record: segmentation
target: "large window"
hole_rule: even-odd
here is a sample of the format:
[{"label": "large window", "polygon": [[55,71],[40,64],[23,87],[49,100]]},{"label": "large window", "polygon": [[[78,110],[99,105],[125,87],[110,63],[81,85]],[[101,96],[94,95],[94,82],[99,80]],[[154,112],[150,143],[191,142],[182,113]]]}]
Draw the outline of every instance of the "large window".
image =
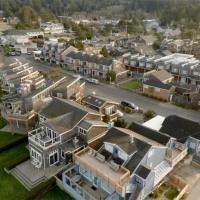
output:
[{"label": "large window", "polygon": [[85,135],[86,134],[86,130],[82,129],[84,128],[79,127],[78,130],[79,136],[80,134]]},{"label": "large window", "polygon": [[58,151],[56,151],[52,152],[49,156],[49,164],[52,165],[53,165],[59,162],[58,153]]},{"label": "large window", "polygon": [[35,150],[36,149],[31,148],[31,157],[36,160],[40,162],[41,162],[41,154]]}]

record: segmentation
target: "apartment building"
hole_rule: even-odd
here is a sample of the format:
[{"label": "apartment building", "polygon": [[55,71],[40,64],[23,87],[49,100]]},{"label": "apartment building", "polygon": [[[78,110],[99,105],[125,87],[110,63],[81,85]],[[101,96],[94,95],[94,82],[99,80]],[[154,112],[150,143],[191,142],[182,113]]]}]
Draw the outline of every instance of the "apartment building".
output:
[{"label": "apartment building", "polygon": [[132,55],[127,53],[124,57],[124,63],[130,71],[132,71],[135,73],[144,73],[149,71],[153,69],[161,70],[165,70],[172,74],[179,83],[186,84],[199,85],[199,71],[200,67],[199,62],[193,55],[187,54],[185,54],[176,53],[166,56],[163,57],[159,55],[157,56],[148,57],[144,55],[136,54]]},{"label": "apartment building", "polygon": [[59,23],[45,22],[47,23],[41,23],[40,25],[40,29],[46,34],[60,34],[64,33],[64,28],[63,24]]},{"label": "apartment building", "polygon": [[113,59],[95,55],[90,55],[85,53],[79,52],[71,52],[66,55],[66,57],[64,67],[69,70],[72,70],[84,75],[87,75],[93,77],[106,78],[106,75],[108,71],[114,70],[114,64]]},{"label": "apartment building", "polygon": [[1,111],[3,116],[9,121],[12,131],[18,131],[25,128],[27,130],[30,128],[35,126],[35,122],[36,118],[35,112],[39,109],[42,104],[42,100],[47,97],[51,95],[59,96],[63,98],[70,99],[78,100],[82,98],[84,94],[84,83],[81,83],[79,78],[74,78],[70,76],[65,76],[55,81],[50,80],[44,78],[42,74],[37,71],[31,66],[28,64],[24,64],[17,62],[6,66],[2,66],[0,69],[0,75],[2,83],[2,88],[7,94],[2,99]]}]

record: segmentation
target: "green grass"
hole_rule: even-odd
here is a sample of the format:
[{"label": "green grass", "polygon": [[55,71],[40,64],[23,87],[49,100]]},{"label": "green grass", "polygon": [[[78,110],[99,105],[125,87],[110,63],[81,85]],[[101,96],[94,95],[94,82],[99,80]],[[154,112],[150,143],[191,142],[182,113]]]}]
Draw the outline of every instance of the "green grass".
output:
[{"label": "green grass", "polygon": [[16,134],[14,134],[14,135],[8,132],[1,132],[0,130],[0,147],[5,145],[20,138],[21,136],[22,138],[22,135]]},{"label": "green grass", "polygon": [[[28,191],[16,180],[13,176],[6,173],[3,168],[8,164],[10,160],[19,156],[22,154],[28,153],[27,149],[25,148],[25,144],[21,144],[16,147],[6,151],[0,154],[0,175],[1,179],[0,184],[0,199],[11,200],[21,199]],[[1,142],[1,138],[0,140]]]},{"label": "green grass", "polygon": [[141,88],[141,86],[142,86],[140,82],[136,80],[132,80],[125,82],[121,84],[120,83],[120,87],[125,89],[134,90]]},{"label": "green grass", "polygon": [[43,196],[43,197],[40,198],[40,200],[72,200],[72,198],[63,191],[58,188],[59,187],[56,187],[54,188]]}]

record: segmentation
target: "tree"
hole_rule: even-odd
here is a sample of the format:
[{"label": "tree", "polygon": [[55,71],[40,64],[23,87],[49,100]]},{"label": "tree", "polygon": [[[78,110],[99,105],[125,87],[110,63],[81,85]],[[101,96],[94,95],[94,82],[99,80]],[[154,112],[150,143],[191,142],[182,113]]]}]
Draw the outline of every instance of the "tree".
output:
[{"label": "tree", "polygon": [[127,124],[126,120],[122,117],[117,117],[117,118],[114,122],[114,126],[124,128],[126,128]]},{"label": "tree", "polygon": [[155,117],[156,114],[155,111],[151,110],[147,110],[144,114],[144,117],[148,119],[152,119],[151,118]]},{"label": "tree", "polygon": [[110,57],[109,53],[106,47],[105,46],[101,49],[100,54],[103,55],[105,57]]},{"label": "tree", "polygon": [[116,79],[116,73],[114,71],[110,70],[109,70],[106,75],[106,80],[109,81],[114,82]]}]

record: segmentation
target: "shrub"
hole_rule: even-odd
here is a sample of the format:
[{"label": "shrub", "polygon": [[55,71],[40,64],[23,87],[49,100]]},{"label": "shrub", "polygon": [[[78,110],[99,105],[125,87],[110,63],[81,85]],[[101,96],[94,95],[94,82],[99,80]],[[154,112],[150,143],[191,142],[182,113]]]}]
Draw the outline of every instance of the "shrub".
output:
[{"label": "shrub", "polygon": [[116,73],[113,71],[109,70],[106,75],[106,80],[109,81],[114,82],[116,79]]},{"label": "shrub", "polygon": [[117,118],[114,122],[114,126],[124,128],[128,125],[127,124],[126,120],[122,117],[117,117]]},{"label": "shrub", "polygon": [[2,117],[0,117],[0,129],[1,129],[7,125],[7,121]]},{"label": "shrub", "polygon": [[172,186],[165,194],[165,196],[168,198],[166,199],[172,200],[176,198],[174,197],[177,197],[179,193],[179,192],[176,187],[174,187]]},{"label": "shrub", "polygon": [[151,118],[155,117],[156,114],[155,111],[151,110],[147,110],[144,114],[144,117],[148,119],[152,119]]}]

